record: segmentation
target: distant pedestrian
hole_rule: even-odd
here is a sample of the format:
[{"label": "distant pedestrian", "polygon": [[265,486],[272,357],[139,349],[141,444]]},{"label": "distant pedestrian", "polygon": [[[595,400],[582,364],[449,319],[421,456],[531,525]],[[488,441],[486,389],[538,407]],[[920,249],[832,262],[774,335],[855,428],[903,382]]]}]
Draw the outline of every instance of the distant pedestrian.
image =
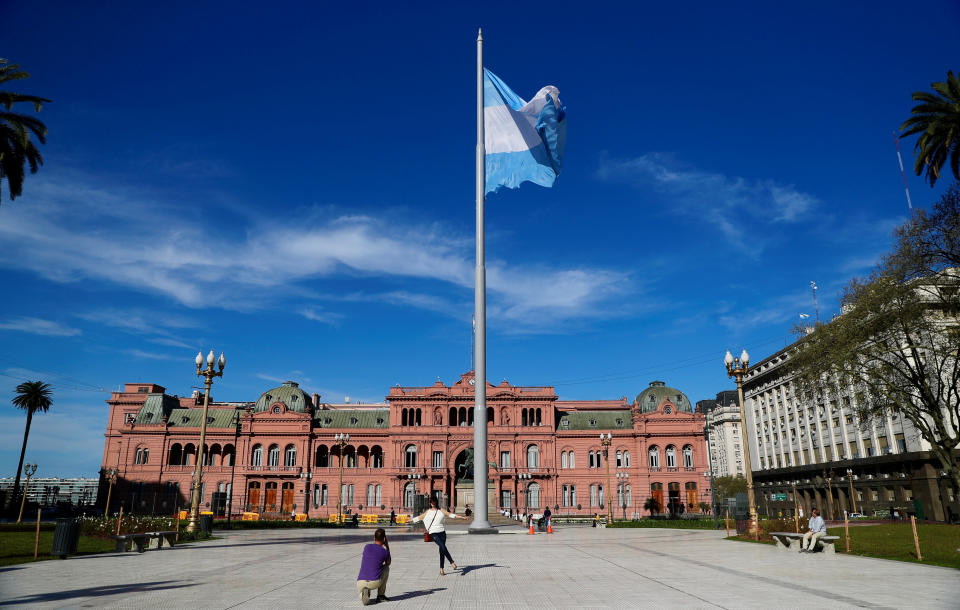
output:
[{"label": "distant pedestrian", "polygon": [[358,514],[354,514],[352,518],[352,527],[354,528],[358,528],[359,524]]},{"label": "distant pedestrian", "polygon": [[814,552],[818,541],[822,537],[826,534],[826,526],[824,520],[820,517],[820,513],[819,509],[813,509],[811,517],[808,524],[808,530],[803,536],[801,548],[801,552]]},{"label": "distant pedestrian", "polygon": [[389,574],[389,567],[391,563],[391,556],[384,528],[378,528],[374,535],[374,543],[365,545],[362,556],[360,571],[357,580],[357,589],[360,596],[361,605],[370,605],[370,592],[376,588],[378,592],[376,602],[389,601],[386,595],[386,586]]},{"label": "distant pedestrian", "polygon": [[549,526],[552,513],[548,506],[545,510],[544,515],[544,525]]},{"label": "distant pedestrian", "polygon": [[394,509],[391,509],[390,518],[390,524],[392,525],[396,524],[396,514]]},{"label": "distant pedestrian", "polygon": [[451,565],[454,570],[458,569],[456,564],[446,547],[446,534],[444,526],[444,522],[445,518],[458,519],[458,515],[440,509],[436,498],[430,498],[430,508],[422,514],[412,519],[414,523],[420,521],[424,522],[427,531],[438,547],[440,560],[440,574],[444,575],[444,565],[445,558],[449,560]]}]

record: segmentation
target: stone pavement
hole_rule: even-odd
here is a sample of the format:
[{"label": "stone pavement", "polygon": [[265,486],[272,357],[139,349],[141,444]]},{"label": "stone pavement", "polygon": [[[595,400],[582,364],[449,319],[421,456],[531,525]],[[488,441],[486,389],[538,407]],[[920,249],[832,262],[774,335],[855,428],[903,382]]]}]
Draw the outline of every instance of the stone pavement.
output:
[{"label": "stone pavement", "polygon": [[[500,535],[475,536],[451,529],[447,544],[462,570],[440,577],[436,545],[423,543],[421,532],[388,532],[393,558],[387,594],[392,601],[377,605],[385,608],[606,608],[700,608],[805,608],[957,608],[960,600],[960,570],[849,556],[824,557],[782,553],[771,546],[722,540],[723,532],[693,530],[556,528],[556,533],[530,536],[518,527],[505,527]],[[76,557],[0,568],[0,605],[13,607],[182,608],[260,608],[359,607],[355,587],[362,545],[373,539],[371,529],[342,532],[296,529],[222,532],[223,540],[185,545],[161,551]]]}]

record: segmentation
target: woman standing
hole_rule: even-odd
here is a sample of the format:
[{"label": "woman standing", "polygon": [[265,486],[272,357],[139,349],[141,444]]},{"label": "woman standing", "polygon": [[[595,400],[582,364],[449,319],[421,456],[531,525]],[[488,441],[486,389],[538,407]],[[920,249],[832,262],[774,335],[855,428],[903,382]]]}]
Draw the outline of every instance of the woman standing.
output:
[{"label": "woman standing", "polygon": [[446,546],[446,533],[443,525],[445,518],[457,519],[461,518],[456,515],[440,509],[436,498],[430,498],[430,508],[421,515],[414,517],[413,522],[421,521],[424,522],[427,532],[431,535],[432,539],[439,547],[440,563],[440,574],[444,576],[444,560],[448,558],[452,567],[455,571],[457,567]]}]

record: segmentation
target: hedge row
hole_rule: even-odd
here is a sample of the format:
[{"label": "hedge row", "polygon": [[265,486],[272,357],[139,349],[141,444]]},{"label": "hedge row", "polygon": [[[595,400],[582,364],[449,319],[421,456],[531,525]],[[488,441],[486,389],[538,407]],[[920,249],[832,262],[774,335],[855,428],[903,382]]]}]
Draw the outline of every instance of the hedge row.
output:
[{"label": "hedge row", "polygon": [[606,526],[614,528],[661,528],[684,529],[701,529],[710,530],[714,529],[714,523],[712,519],[641,519],[643,520],[625,521],[616,521]]}]

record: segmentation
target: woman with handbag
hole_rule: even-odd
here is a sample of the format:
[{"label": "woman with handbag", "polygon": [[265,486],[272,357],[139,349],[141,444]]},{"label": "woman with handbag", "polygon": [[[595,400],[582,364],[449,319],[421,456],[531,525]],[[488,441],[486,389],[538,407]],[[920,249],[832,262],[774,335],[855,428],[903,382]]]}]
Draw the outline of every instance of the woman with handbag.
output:
[{"label": "woman with handbag", "polygon": [[412,522],[423,521],[427,530],[424,538],[425,542],[433,541],[438,545],[440,558],[440,574],[444,576],[444,562],[445,558],[449,560],[451,565],[454,570],[458,569],[446,546],[446,533],[443,525],[445,518],[457,519],[461,518],[454,514],[440,509],[436,498],[430,498],[430,508],[421,515],[413,518]]}]

